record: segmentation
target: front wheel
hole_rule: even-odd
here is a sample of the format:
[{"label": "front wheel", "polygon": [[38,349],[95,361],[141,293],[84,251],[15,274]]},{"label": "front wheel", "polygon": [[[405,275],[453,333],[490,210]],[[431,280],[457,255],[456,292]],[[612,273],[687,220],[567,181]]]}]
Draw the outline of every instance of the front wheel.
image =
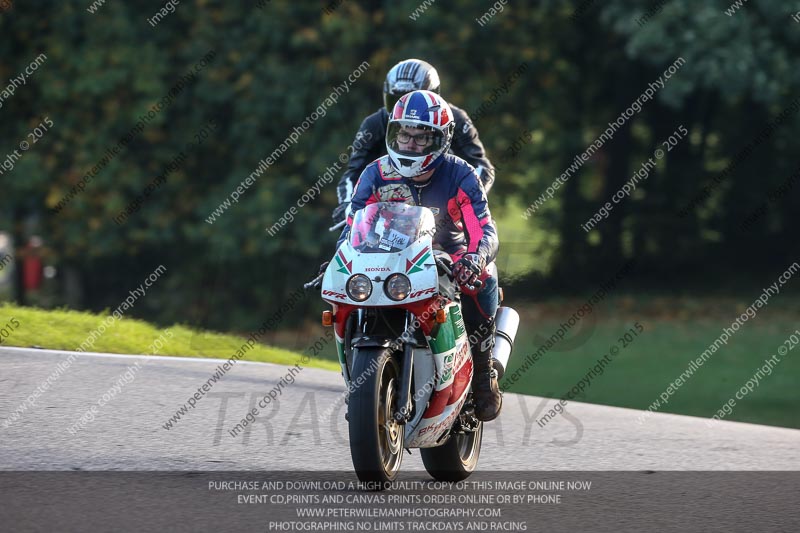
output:
[{"label": "front wheel", "polygon": [[385,348],[356,348],[354,352],[353,377],[354,389],[349,398],[348,409],[349,432],[351,456],[357,476],[363,482],[376,482],[385,483],[393,480],[399,471],[402,460],[404,437],[404,426],[397,423],[392,415],[396,408],[400,377],[400,371],[396,359],[392,357],[392,350]]},{"label": "front wheel", "polygon": [[476,468],[480,454],[482,439],[483,422],[479,422],[474,431],[454,433],[442,446],[430,448],[423,448],[420,452],[426,471],[435,479],[441,481],[456,482],[466,479]]}]

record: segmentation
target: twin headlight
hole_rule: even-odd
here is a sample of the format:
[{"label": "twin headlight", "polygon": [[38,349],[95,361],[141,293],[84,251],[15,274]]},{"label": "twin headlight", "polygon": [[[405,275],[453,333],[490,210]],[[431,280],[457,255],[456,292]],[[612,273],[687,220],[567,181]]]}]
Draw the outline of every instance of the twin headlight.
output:
[{"label": "twin headlight", "polygon": [[353,300],[361,302],[367,300],[370,296],[372,292],[372,284],[370,279],[364,274],[355,274],[348,280],[346,288],[348,295]]},{"label": "twin headlight", "polygon": [[[386,295],[391,299],[395,301],[401,301],[407,298],[410,292],[411,288],[410,280],[404,274],[396,273],[389,276],[384,283],[384,290]],[[373,287],[370,278],[363,274],[356,274],[348,280],[346,288],[349,297],[355,301],[362,302],[368,299],[371,295]]]},{"label": "twin headlight", "polygon": [[384,283],[384,291],[389,298],[396,301],[401,301],[408,297],[411,289],[411,286],[409,278],[403,274],[396,273],[389,276]]}]

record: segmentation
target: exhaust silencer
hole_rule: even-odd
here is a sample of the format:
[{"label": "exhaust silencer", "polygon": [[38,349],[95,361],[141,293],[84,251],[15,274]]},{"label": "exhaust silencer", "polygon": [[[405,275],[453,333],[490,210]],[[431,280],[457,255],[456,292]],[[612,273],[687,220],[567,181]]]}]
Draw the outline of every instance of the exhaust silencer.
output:
[{"label": "exhaust silencer", "polygon": [[495,320],[496,326],[495,344],[492,353],[493,365],[497,372],[499,380],[503,376],[513,349],[514,340],[518,330],[520,318],[517,312],[513,309],[509,307],[499,307],[497,311]]}]

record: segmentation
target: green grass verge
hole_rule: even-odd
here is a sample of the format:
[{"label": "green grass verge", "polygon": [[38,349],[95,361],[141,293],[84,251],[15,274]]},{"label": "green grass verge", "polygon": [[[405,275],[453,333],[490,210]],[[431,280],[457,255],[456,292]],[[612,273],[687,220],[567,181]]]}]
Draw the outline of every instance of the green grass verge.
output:
[{"label": "green grass verge", "polygon": [[[124,354],[151,355],[153,343],[160,338],[163,345],[155,355],[186,357],[229,358],[247,342],[245,338],[234,335],[200,331],[177,325],[162,329],[141,320],[124,317],[113,322],[96,340],[93,346],[85,351]],[[0,327],[8,331],[0,346],[35,347],[62,350],[75,350],[108,318],[108,314],[95,314],[70,310],[47,310],[4,304],[0,306]],[[297,364],[301,354],[283,349],[257,343],[244,354],[243,360],[289,365]],[[339,371],[339,365],[335,361],[312,358],[306,366]],[[12,319],[19,325],[14,326]],[[171,331],[171,338],[166,334]]]},{"label": "green grass verge", "polygon": [[[613,345],[621,350],[574,400],[578,401],[646,410],[688,367],[745,309],[742,301],[716,299],[708,301],[671,302],[666,306],[651,298],[616,298],[606,302],[586,340],[560,350],[556,344],[536,362],[509,391],[560,399],[579,383]],[[800,345],[794,347],[754,389],[740,400],[734,395],[800,326],[797,309],[776,303],[764,309],[746,323],[661,405],[657,411],[710,418],[733,397],[736,404],[727,420],[800,428]],[[553,305],[533,306],[524,310],[523,321],[508,370],[509,375],[519,368],[525,358],[537,350],[543,340],[557,331],[561,322],[567,320],[583,302],[575,300]],[[645,330],[623,349],[619,338],[638,321]],[[576,330],[566,335],[567,340],[581,330],[576,324]]]},{"label": "green grass verge", "polygon": [[[609,298],[595,311],[596,322],[584,341],[566,349],[555,346],[507,390],[524,394],[560,398],[573,388],[618,341],[638,320],[645,329],[576,397],[577,401],[646,410],[693,361],[741,314],[753,298],[666,299],[645,296]],[[660,407],[657,411],[711,418],[746,383],[792,332],[800,328],[800,299],[773,302],[746,323]],[[727,420],[800,428],[800,345],[789,352],[756,389],[737,402]],[[104,320],[106,316],[72,311],[48,311],[4,305],[0,307],[0,328],[13,316],[19,323],[1,345],[73,350]],[[512,304],[523,317],[508,374],[513,373],[527,356],[538,348],[540,341],[552,335],[584,301],[575,299],[553,299],[537,304]],[[243,345],[243,337],[193,330],[180,325],[168,328],[174,335],[158,353],[162,355],[228,358]],[[92,351],[136,354],[147,353],[148,347],[166,331],[139,320],[122,318],[97,339]],[[298,352],[257,344],[243,359],[289,365],[297,363]],[[317,338],[321,326],[318,331],[286,333],[286,345],[299,346],[297,338]],[[339,371],[338,363],[329,359],[313,359],[309,366]],[[564,337],[570,339],[575,330]]]}]

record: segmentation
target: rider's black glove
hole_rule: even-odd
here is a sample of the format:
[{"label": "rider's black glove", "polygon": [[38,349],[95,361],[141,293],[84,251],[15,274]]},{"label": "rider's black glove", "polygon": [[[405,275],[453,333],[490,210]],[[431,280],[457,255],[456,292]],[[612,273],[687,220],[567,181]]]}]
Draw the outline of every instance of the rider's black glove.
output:
[{"label": "rider's black glove", "polygon": [[337,224],[346,219],[347,214],[350,203],[348,202],[343,202],[333,210],[332,217],[334,224]]},{"label": "rider's black glove", "polygon": [[452,270],[455,280],[462,288],[467,288],[472,289],[478,279],[481,275],[486,263],[482,256],[476,253],[468,253],[456,262]]}]

